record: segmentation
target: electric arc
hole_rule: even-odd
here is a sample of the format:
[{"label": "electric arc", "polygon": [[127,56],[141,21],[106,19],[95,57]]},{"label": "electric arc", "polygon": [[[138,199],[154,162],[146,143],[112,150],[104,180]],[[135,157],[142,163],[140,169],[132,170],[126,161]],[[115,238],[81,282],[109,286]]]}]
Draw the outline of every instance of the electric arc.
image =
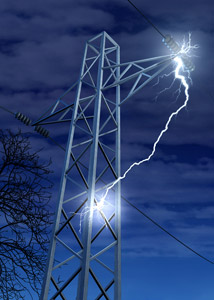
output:
[{"label": "electric arc", "polygon": [[154,156],[156,149],[156,147],[164,133],[168,130],[169,126],[170,123],[173,117],[177,115],[181,110],[187,106],[189,99],[189,85],[187,82],[187,80],[184,75],[181,75],[180,73],[184,67],[183,60],[180,56],[178,56],[174,58],[175,63],[176,61],[177,66],[174,72],[175,74],[175,79],[179,79],[184,87],[185,91],[185,100],[183,104],[175,111],[171,114],[166,123],[164,128],[160,133],[158,137],[153,145],[153,149],[149,156],[148,157],[137,162],[135,162],[125,171],[123,175],[116,180],[115,181],[112,185],[107,188],[105,193],[100,202],[100,207],[102,207],[102,206],[106,200],[108,193],[120,180],[124,179],[129,172],[130,172],[133,167],[138,166],[148,161]]},{"label": "electric arc", "polygon": [[[191,44],[191,33],[189,33],[188,36],[187,43],[185,37],[184,37],[181,48],[176,42],[176,46],[173,47],[173,48],[178,50],[179,48],[179,52],[177,53],[180,57],[182,61],[182,63],[184,62],[183,57],[184,55],[189,58],[193,56],[195,56],[194,55],[193,51],[199,48],[199,45],[196,44],[194,45]],[[176,80],[176,76],[174,76],[174,77],[170,85],[170,86],[164,88],[164,89],[157,93],[156,97],[155,95],[155,100],[157,100],[160,95],[166,91],[171,89],[173,87]],[[183,65],[183,71],[186,72],[188,79],[188,80],[192,85],[191,73],[194,69],[194,67],[190,68],[192,69],[188,69]],[[160,83],[160,79],[164,78],[165,77],[170,77],[173,73],[174,75],[174,71],[173,69],[170,73],[164,74],[160,76],[159,75],[157,82],[152,86],[156,86]],[[177,94],[176,98],[174,102],[176,102],[179,97],[181,93],[181,89],[182,83],[181,81],[179,88],[178,87],[176,91],[174,91],[173,95]],[[167,44],[164,41],[165,45],[169,48]]]},{"label": "electric arc", "polygon": [[[197,49],[199,45],[191,45],[191,35],[189,32],[188,42],[186,44],[185,38],[181,47],[173,39],[169,34],[163,40],[164,44],[169,48],[173,55],[178,55],[173,59],[176,64],[175,70],[171,71],[168,75],[174,73],[174,79],[172,83],[169,88],[173,85],[176,79],[180,80],[180,86],[184,87],[185,96],[185,100],[183,104],[175,111],[171,114],[166,123],[164,129],[160,133],[157,139],[153,145],[153,149],[149,156],[146,158],[134,163],[125,171],[123,175],[113,182],[106,190],[104,194],[101,198],[97,205],[93,206],[93,210],[100,210],[104,208],[104,204],[110,205],[106,198],[110,190],[120,181],[125,178],[127,174],[131,171],[133,167],[138,166],[148,161],[152,158],[156,151],[156,147],[164,133],[168,130],[171,121],[173,117],[179,113],[182,109],[186,107],[189,100],[189,88],[188,79],[191,83],[190,73],[196,68],[189,58],[192,49]],[[85,208],[85,210],[81,212],[80,223],[80,229],[81,225],[82,216],[88,212],[89,208]],[[187,73],[187,76],[181,75],[181,72]],[[179,87],[179,94],[177,97],[181,94],[181,90]],[[167,89],[166,87],[161,93]],[[164,74],[163,76],[169,76],[165,74]]]},{"label": "electric arc", "polygon": [[[191,33],[189,33],[189,38],[187,44],[186,44],[184,39],[182,46],[181,46],[173,39],[171,35],[163,35],[157,27],[152,24],[150,20],[148,20],[142,12],[129,0],[128,0],[143,16],[158,32],[163,38],[163,42],[175,57],[173,60],[175,61],[177,65],[174,71],[173,70],[170,74],[174,72],[175,76],[173,81],[170,87],[171,87],[176,79],[179,79],[185,90],[185,99],[184,104],[179,107],[176,111],[172,113],[166,123],[164,129],[160,133],[157,139],[153,145],[153,149],[149,156],[146,158],[134,163],[125,171],[123,175],[118,178],[106,190],[104,195],[99,202],[101,208],[105,201],[106,203],[106,198],[110,190],[120,181],[126,177],[126,176],[131,170],[134,166],[138,166],[150,160],[155,153],[156,147],[164,133],[168,130],[168,127],[173,117],[179,113],[184,107],[186,107],[189,100],[189,85],[187,81],[188,80],[192,82],[190,74],[196,68],[190,59],[192,49],[197,49],[199,45],[191,45]],[[187,73],[187,78],[179,73],[182,71]],[[180,95],[180,88],[179,93]]]}]

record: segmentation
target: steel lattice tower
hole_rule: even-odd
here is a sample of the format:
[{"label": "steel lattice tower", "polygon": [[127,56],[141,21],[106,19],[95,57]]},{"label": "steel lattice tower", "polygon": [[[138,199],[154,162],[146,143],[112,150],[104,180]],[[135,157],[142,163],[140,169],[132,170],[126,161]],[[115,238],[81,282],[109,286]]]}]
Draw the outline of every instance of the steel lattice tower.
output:
[{"label": "steel lattice tower", "polygon": [[[161,73],[172,61],[174,55],[168,55],[120,64],[120,49],[118,45],[106,32],[102,33],[91,39],[86,43],[79,80],[70,88],[33,124],[37,129],[41,126],[70,122],[70,128],[67,141],[66,151],[55,218],[48,257],[47,264],[40,300],[55,299],[83,300],[102,299],[108,299],[121,300],[121,189],[119,181],[110,192],[103,206],[99,206],[99,202],[107,187],[111,185],[120,175],[120,106],[133,95]],[[125,83],[129,83],[129,92],[122,98],[120,94],[120,86]],[[71,94],[71,99],[67,105],[63,98]],[[76,89],[75,98],[71,92]]]}]

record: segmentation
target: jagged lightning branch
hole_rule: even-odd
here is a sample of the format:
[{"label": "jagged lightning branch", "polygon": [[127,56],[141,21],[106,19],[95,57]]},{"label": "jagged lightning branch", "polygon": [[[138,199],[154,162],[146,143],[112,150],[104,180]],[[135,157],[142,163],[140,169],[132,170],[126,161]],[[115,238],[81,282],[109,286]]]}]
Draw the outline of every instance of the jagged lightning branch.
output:
[{"label": "jagged lightning branch", "polygon": [[[100,201],[95,201],[95,205],[93,207],[93,211],[96,211],[102,214],[102,210],[103,210],[105,206],[105,202],[106,202],[106,206],[108,207],[110,206],[115,207],[112,204],[107,201],[102,197]],[[75,214],[80,216],[79,227],[79,231],[81,234],[82,228],[82,224],[84,217],[87,213],[90,213],[90,209],[87,205],[86,207],[84,207],[82,211],[80,212],[82,213],[77,213]],[[113,187],[112,185],[111,188]]]},{"label": "jagged lightning branch", "polygon": [[[191,32],[190,33],[189,31],[187,39],[184,35],[182,44],[180,48],[179,54],[184,54],[189,57],[197,56],[195,55],[194,54],[194,50],[198,49],[200,45],[196,44],[192,45]],[[176,79],[176,75],[173,79],[173,80],[170,85],[159,92],[158,93],[155,97],[154,100],[156,101],[160,95],[166,91],[171,89],[174,85]],[[174,70],[169,73],[159,76],[157,81],[153,86],[153,87],[159,84],[161,79],[165,77],[169,77],[175,72]],[[173,101],[173,103],[176,102],[181,93],[181,89],[182,83],[181,81],[180,85],[174,93],[173,91],[173,95],[177,94],[175,101]],[[186,70],[188,79],[189,80],[191,84],[193,84],[192,81],[189,70]]]},{"label": "jagged lightning branch", "polygon": [[[152,158],[156,151],[156,147],[164,133],[168,130],[169,126],[170,123],[173,117],[177,115],[182,109],[186,107],[189,100],[189,86],[186,80],[185,76],[179,74],[180,71],[183,67],[183,63],[181,57],[177,56],[174,60],[177,64],[177,66],[175,70],[175,78],[180,79],[183,86],[184,86],[185,90],[185,94],[186,98],[184,104],[177,109],[176,111],[171,114],[164,128],[159,135],[153,146],[153,149],[150,155],[146,158],[138,162],[134,162],[125,172],[125,173],[116,180],[107,188],[104,195],[101,199],[100,204],[99,202],[99,207],[103,207],[104,203],[109,191],[121,180],[125,178],[128,173],[130,172],[133,167],[138,166],[148,161]],[[184,48],[186,52],[184,53],[188,53],[188,49]]]},{"label": "jagged lightning branch", "polygon": [[[160,95],[166,91],[171,89],[173,86],[175,82],[176,78],[177,77],[174,77],[172,82],[171,82],[170,86],[169,86],[165,88],[159,92],[158,93],[155,97],[155,99],[154,97],[155,101],[157,100]],[[153,85],[153,87],[159,84],[160,83],[160,79],[162,79],[162,78],[171,76],[174,72],[175,74],[175,70],[171,71],[170,73],[166,74],[164,74],[158,77],[158,81]],[[173,95],[177,93],[178,91],[178,94],[175,101],[176,102],[180,94],[180,90],[182,83],[180,83],[180,87],[173,93]]]},{"label": "jagged lightning branch", "polygon": [[191,53],[191,54],[189,53],[193,50],[195,50],[199,48],[199,45],[198,44],[192,45],[191,42],[191,32],[189,32],[188,35],[188,40],[186,44],[185,35],[183,41],[183,42],[180,53],[184,53],[188,56],[190,57],[195,56],[195,55]]}]

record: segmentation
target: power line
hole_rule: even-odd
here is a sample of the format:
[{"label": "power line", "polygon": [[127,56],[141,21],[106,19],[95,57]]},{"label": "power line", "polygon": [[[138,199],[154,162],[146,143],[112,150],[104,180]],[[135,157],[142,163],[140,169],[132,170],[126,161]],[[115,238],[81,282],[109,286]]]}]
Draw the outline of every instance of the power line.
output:
[{"label": "power line", "polygon": [[214,262],[208,259],[199,253],[183,242],[176,237],[164,228],[150,217],[138,208],[124,197],[122,195],[121,198],[136,210],[146,218],[163,231],[178,242],[179,243],[192,252],[201,258],[212,264],[214,264]]},{"label": "power line", "polygon": [[13,112],[6,108],[0,105],[0,108],[5,111],[11,114],[15,115]]},{"label": "power line", "polygon": [[[141,210],[138,208],[123,196],[121,194],[121,198],[127,203],[131,206],[146,218],[160,229],[163,231],[179,243],[192,252],[201,258],[212,264],[214,264],[214,262],[213,262],[202,255],[193,249],[183,242],[177,238],[172,234],[164,228],[154,220]],[[49,135],[48,138],[58,146],[61,150],[66,151],[64,147],[62,146],[52,138]],[[6,108],[0,105],[0,108],[14,115],[15,117],[15,114]],[[84,167],[85,167],[80,161],[79,163]],[[106,184],[102,179],[101,181],[105,184]],[[113,188],[112,190],[114,190]]]},{"label": "power line", "polygon": [[143,12],[136,7],[130,0],[127,1],[139,12],[150,25],[165,39],[166,38],[164,34],[149,20],[143,13]]}]

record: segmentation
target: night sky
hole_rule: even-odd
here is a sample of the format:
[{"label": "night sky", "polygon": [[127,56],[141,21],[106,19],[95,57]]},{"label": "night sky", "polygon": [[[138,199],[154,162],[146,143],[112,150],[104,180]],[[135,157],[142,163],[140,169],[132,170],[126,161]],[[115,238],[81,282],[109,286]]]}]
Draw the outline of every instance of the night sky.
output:
[{"label": "night sky", "polygon": [[[193,53],[192,60],[196,67],[191,75],[193,83],[189,89],[190,97],[188,107],[172,120],[168,131],[163,137],[157,148],[157,152],[151,161],[133,169],[122,183],[122,193],[127,199],[192,248],[214,262],[214,98],[214,90],[212,84],[214,73],[213,55],[214,47],[214,5],[211,0],[151,1],[133,0],[134,4],[146,14],[164,34],[171,34],[179,44],[191,31],[193,44],[198,44],[199,48]],[[126,0],[97,0],[93,1],[43,0],[31,1],[27,0],[9,1],[3,0],[0,4],[0,104],[15,112],[20,111],[34,120],[64,92],[78,78],[85,42],[105,30],[121,47],[121,62],[169,54],[169,50],[163,45],[161,37]],[[193,254],[152,224],[126,203],[122,201],[122,300],[214,300],[214,266]],[[170,90],[163,93],[156,99],[157,93],[171,84],[173,79],[173,75],[161,79],[159,84],[154,86],[157,79],[122,106],[122,173],[135,161],[138,161],[148,156],[157,137],[164,126],[170,114],[183,104],[185,98],[183,89],[177,101],[175,92],[179,86],[179,81]],[[40,155],[42,159],[48,160],[52,157],[54,173],[51,178],[55,183],[52,204],[53,209],[58,188],[64,153],[48,140],[36,134],[9,114],[0,110],[1,128],[9,128],[14,131],[20,128],[24,133],[29,132],[34,150],[43,149]],[[62,127],[53,130],[50,135],[60,142],[67,129]]]}]

